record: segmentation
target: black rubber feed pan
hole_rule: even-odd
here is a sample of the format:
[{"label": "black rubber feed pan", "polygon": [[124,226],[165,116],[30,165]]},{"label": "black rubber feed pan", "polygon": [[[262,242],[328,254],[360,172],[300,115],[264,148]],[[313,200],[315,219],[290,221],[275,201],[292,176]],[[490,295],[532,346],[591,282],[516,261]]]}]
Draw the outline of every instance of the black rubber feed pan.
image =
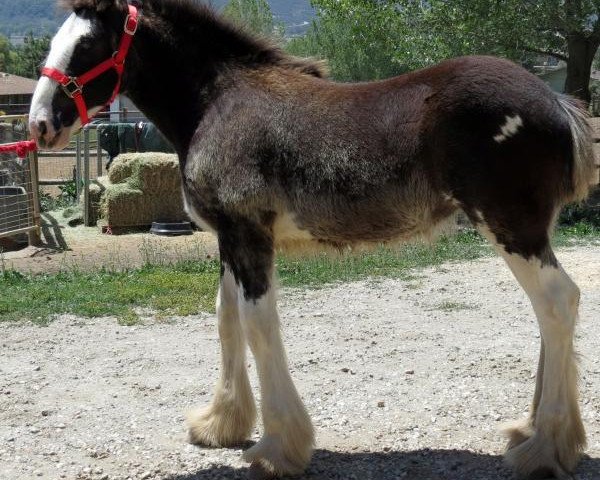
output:
[{"label": "black rubber feed pan", "polygon": [[157,222],[153,222],[150,231],[150,233],[157,235],[165,236],[169,236],[190,235],[193,233],[192,228],[190,222],[179,222],[173,223]]}]

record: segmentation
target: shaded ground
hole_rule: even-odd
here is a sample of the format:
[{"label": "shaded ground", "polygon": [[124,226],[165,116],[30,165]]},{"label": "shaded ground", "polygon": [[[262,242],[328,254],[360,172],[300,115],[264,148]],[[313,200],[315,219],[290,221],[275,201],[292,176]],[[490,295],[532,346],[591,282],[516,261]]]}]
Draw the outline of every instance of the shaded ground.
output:
[{"label": "shaded ground", "polygon": [[[408,280],[369,280],[315,290],[285,290],[280,301],[284,334],[294,378],[315,424],[318,450],[303,480],[347,479],[366,480],[496,480],[513,478],[500,459],[504,441],[498,431],[502,424],[525,415],[532,396],[539,343],[538,330],[528,301],[499,259],[489,258],[418,271]],[[38,478],[98,479],[242,479],[248,474],[238,449],[203,449],[186,444],[183,414],[187,408],[208,403],[219,367],[216,321],[212,314],[156,321],[149,311],[144,325],[124,327],[111,318],[91,320],[63,316],[47,327],[0,324],[0,478],[10,480]],[[596,321],[600,312],[600,247],[580,247],[561,251],[558,256],[582,289],[582,305],[577,344],[582,355],[581,396],[582,412],[588,432],[590,458],[582,462],[577,474],[577,480],[600,479],[600,337]],[[256,386],[253,367],[250,376]],[[256,429],[252,441],[260,438]]]},{"label": "shaded ground", "polygon": [[6,268],[11,268],[22,272],[47,273],[70,269],[89,270],[101,268],[118,270],[140,266],[147,261],[159,264],[163,262],[167,263],[174,260],[199,259],[214,255],[218,251],[214,235],[198,231],[189,236],[169,237],[161,237],[145,232],[137,232],[124,235],[103,235],[98,227],[68,227],[64,218],[56,212],[42,214],[42,247],[28,248],[3,254]]}]

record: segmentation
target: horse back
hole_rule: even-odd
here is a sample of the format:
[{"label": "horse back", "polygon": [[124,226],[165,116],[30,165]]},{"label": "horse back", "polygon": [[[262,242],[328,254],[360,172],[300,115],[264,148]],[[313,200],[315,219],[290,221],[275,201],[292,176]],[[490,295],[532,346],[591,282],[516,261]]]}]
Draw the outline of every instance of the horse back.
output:
[{"label": "horse back", "polygon": [[276,237],[288,235],[338,245],[400,241],[418,234],[427,234],[459,207],[475,218],[475,211],[487,210],[507,200],[518,204],[525,193],[541,198],[554,191],[548,210],[568,188],[568,167],[572,154],[571,132],[554,95],[542,81],[511,62],[489,57],[466,57],[445,62],[431,68],[375,83],[339,84],[277,67],[235,74],[236,81],[214,102],[197,130],[184,171],[186,188],[196,199],[203,217],[213,217],[210,208],[252,217],[269,215]]}]

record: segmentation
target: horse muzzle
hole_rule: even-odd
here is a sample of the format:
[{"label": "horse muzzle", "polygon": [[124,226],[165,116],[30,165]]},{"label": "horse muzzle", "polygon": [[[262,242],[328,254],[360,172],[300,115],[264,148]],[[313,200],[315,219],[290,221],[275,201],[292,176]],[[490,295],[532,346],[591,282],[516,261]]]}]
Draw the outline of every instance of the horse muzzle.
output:
[{"label": "horse muzzle", "polygon": [[69,142],[70,132],[71,128],[62,126],[60,120],[57,118],[50,119],[45,116],[39,116],[30,119],[29,125],[29,129],[31,136],[37,143],[40,148],[48,150],[60,150],[65,148]]}]

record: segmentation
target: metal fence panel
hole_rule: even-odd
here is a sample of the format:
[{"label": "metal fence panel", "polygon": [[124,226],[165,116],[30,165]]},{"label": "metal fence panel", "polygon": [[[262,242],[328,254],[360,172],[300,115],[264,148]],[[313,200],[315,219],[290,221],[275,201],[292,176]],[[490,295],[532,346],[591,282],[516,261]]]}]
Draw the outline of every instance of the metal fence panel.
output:
[{"label": "metal fence panel", "polygon": [[[25,158],[21,159],[14,153],[0,153],[0,237],[13,236],[24,233],[36,234],[39,230],[39,206],[36,162],[37,158],[35,154],[30,154]],[[27,136],[26,116],[0,116],[0,143],[11,143],[25,140]]]}]

